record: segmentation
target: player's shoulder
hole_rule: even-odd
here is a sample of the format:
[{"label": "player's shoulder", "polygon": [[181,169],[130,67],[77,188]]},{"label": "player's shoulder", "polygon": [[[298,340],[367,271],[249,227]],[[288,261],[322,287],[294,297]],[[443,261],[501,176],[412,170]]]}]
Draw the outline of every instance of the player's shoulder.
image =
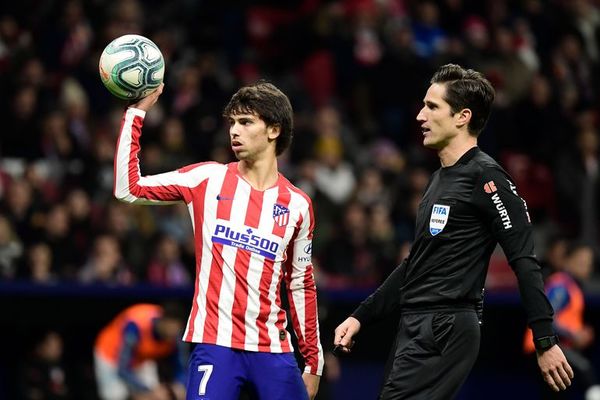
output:
[{"label": "player's shoulder", "polygon": [[303,203],[308,206],[312,206],[312,200],[309,195],[289,181],[286,177],[280,174],[281,186],[287,190],[292,194],[303,200]]},{"label": "player's shoulder", "polygon": [[471,161],[472,170],[475,175],[479,177],[492,176],[497,176],[501,175],[508,178],[508,174],[495,159],[483,151],[479,150],[474,156]]},{"label": "player's shoulder", "polygon": [[186,173],[194,171],[216,171],[227,168],[226,165],[213,161],[208,161],[202,162],[192,164],[182,167],[177,170],[180,173]]}]

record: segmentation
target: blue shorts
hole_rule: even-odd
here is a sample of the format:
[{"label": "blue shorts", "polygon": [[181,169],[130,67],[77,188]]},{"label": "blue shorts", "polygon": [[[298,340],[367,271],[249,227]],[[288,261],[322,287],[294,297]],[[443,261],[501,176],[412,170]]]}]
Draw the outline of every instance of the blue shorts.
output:
[{"label": "blue shorts", "polygon": [[247,387],[259,400],[308,400],[308,395],[293,353],[272,353],[244,351],[211,344],[197,344],[190,357],[189,363],[186,400],[238,400],[242,387]]}]

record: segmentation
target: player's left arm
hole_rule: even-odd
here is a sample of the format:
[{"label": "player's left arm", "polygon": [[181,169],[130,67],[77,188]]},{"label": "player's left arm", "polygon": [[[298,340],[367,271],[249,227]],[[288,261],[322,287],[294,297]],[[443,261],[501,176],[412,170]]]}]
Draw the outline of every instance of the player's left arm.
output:
[{"label": "player's left arm", "polygon": [[[517,189],[512,180],[504,171],[494,168],[485,168],[482,173],[472,195],[472,200],[503,250],[517,278],[522,302],[528,317],[528,323],[532,330],[535,339],[555,335],[552,325],[553,315],[553,309],[544,291],[543,281],[540,267],[535,256],[532,226],[526,203],[517,193]],[[556,345],[543,352],[538,352],[538,364],[547,383],[555,391],[563,390],[570,385],[573,372],[560,348]]]},{"label": "player's left arm", "polygon": [[535,338],[553,335],[552,323],[553,309],[545,294],[541,270],[534,252],[533,232],[530,218],[525,201],[518,195],[516,187],[509,176],[500,169],[492,168],[485,168],[479,181],[475,186],[472,196],[473,202],[481,213],[485,223],[491,230],[493,235],[503,249],[507,259],[515,273],[518,280],[521,298],[528,317],[528,323],[532,329]]},{"label": "player's left arm", "polygon": [[[311,202],[301,215],[296,228],[296,233],[288,246],[285,263],[285,280],[288,292],[293,329],[298,339],[299,350],[305,360],[304,379],[310,397],[312,390],[314,396],[318,387],[319,377],[322,373],[324,362],[323,352],[320,341],[316,288],[311,257],[314,226],[314,215]],[[315,376],[310,378],[307,374]]]}]

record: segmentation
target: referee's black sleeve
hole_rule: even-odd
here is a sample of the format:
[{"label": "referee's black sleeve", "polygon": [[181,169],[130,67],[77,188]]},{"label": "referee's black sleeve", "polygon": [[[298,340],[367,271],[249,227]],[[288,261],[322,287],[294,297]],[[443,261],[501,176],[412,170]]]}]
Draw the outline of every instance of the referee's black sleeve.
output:
[{"label": "referee's black sleeve", "polygon": [[499,168],[488,167],[483,169],[479,183],[475,186],[472,196],[472,200],[490,227],[493,235],[501,246],[517,278],[522,302],[535,338],[552,335],[554,331],[552,327],[553,309],[544,292],[541,270],[534,253],[533,233],[530,219],[525,201],[517,193],[516,186],[512,183],[509,176]]},{"label": "referee's black sleeve", "polygon": [[361,303],[357,309],[351,315],[359,320],[362,326],[384,318],[398,308],[403,277],[406,264],[405,259],[388,277],[384,282],[377,290]]}]

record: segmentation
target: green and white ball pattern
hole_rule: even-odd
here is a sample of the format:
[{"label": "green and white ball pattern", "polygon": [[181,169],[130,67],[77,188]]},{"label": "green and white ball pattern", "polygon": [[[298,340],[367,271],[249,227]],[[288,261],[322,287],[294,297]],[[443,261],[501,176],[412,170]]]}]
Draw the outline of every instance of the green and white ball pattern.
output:
[{"label": "green and white ball pattern", "polygon": [[100,58],[99,65],[100,76],[103,83],[109,91],[120,99],[135,100],[145,97],[162,83],[164,75],[165,65],[163,56],[156,44],[144,36],[129,34],[117,38],[107,45]]}]

